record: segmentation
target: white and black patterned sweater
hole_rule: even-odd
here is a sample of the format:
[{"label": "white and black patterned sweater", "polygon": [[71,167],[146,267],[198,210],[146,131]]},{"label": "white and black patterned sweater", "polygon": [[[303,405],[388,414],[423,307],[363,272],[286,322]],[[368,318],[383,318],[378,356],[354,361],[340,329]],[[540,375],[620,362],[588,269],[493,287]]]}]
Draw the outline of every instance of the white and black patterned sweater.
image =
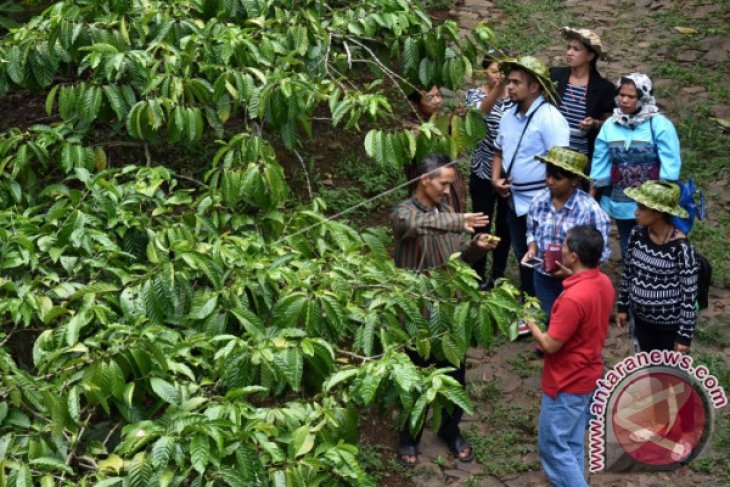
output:
[{"label": "white and black patterned sweater", "polygon": [[647,228],[636,226],[630,235],[618,297],[617,312],[626,313],[631,309],[636,319],[646,325],[669,331],[677,330],[677,343],[689,345],[693,337],[696,320],[696,298],[699,267],[694,250],[686,238],[672,240],[665,244],[657,244],[650,240]]}]

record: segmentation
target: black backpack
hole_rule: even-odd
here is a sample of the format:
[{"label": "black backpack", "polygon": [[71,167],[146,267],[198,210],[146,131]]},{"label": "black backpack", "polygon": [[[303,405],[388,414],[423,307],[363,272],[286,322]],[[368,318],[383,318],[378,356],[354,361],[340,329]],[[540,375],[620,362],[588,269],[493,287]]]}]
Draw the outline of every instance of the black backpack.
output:
[{"label": "black backpack", "polygon": [[697,300],[699,309],[707,309],[709,302],[709,289],[712,282],[712,265],[708,260],[695,249],[695,255],[699,266]]}]

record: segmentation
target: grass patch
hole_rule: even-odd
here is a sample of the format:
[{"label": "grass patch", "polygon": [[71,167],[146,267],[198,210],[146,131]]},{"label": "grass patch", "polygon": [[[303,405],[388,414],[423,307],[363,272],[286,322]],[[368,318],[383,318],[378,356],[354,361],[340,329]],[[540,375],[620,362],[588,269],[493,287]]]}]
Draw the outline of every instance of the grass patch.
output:
[{"label": "grass patch", "polygon": [[[717,415],[716,420],[714,434],[711,440],[713,455],[693,461],[690,465],[693,470],[700,473],[710,474],[715,478],[723,481],[726,485],[730,485],[730,464],[728,460],[730,456],[730,412],[726,409]],[[696,355],[695,364],[705,364],[713,375],[718,379],[720,384],[726,392],[730,394],[730,364],[724,354],[717,352],[701,352]]]},{"label": "grass patch", "polygon": [[486,474],[499,477],[507,475],[539,469],[539,463],[536,456],[532,459],[525,456],[536,452],[536,420],[537,408],[524,409],[510,404],[503,404],[496,400],[485,403],[486,412],[481,416],[480,429],[470,428],[463,432],[473,446],[477,460],[483,465]]},{"label": "grass patch", "polygon": [[540,54],[544,52],[546,47],[564,42],[560,34],[560,28],[565,25],[573,25],[574,18],[566,12],[564,0],[536,0],[532,1],[514,0],[500,0],[494,2],[495,8],[502,11],[504,16],[510,21],[497,23],[492,26],[501,45],[519,54]]},{"label": "grass patch", "polygon": [[536,362],[532,360],[533,356],[533,352],[529,351],[524,351],[519,354],[508,359],[507,362],[511,368],[520,378],[525,379],[534,376],[540,371],[540,367]]},{"label": "grass patch", "polygon": [[698,342],[705,345],[714,347],[723,348],[730,347],[730,330],[727,326],[727,322],[730,317],[728,316],[719,316],[696,328],[695,337]]}]

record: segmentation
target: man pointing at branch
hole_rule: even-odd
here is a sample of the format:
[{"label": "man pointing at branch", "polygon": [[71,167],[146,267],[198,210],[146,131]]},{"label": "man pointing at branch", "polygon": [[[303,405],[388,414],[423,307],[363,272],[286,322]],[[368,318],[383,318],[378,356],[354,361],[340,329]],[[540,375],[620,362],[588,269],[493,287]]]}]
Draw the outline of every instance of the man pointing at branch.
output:
[{"label": "man pointing at branch", "polygon": [[[454,252],[462,251],[462,258],[469,263],[483,257],[484,253],[496,247],[497,239],[485,233],[465,241],[463,232],[474,233],[474,229],[488,225],[488,217],[480,213],[456,213],[444,201],[456,176],[456,171],[450,158],[442,154],[432,154],[424,157],[418,165],[416,171],[418,182],[412,197],[396,206],[391,214],[396,244],[396,266],[422,272],[442,266]],[[473,449],[461,435],[459,428],[459,422],[463,413],[461,408],[454,406],[452,413],[444,412],[441,425],[438,434],[447,444],[454,455],[461,461],[471,461],[474,457]],[[407,425],[401,433],[398,451],[398,461],[405,466],[417,465],[417,446],[422,432],[413,437]],[[412,362],[419,366],[452,367],[449,362],[442,362],[432,358],[424,359],[415,352],[409,352]],[[463,386],[465,382],[465,359],[460,368],[449,374]]]}]

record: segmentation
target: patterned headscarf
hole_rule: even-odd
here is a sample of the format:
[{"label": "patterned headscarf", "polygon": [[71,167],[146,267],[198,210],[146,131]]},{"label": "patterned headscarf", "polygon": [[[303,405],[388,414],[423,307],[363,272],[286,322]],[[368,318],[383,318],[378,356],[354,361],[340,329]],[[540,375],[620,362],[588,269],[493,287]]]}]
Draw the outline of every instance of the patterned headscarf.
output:
[{"label": "patterned headscarf", "polygon": [[633,114],[626,114],[621,111],[619,107],[619,98],[617,95],[615,99],[617,107],[614,110],[612,118],[615,123],[633,129],[659,112],[654,96],[652,94],[652,83],[650,79],[647,75],[640,73],[631,73],[621,77],[615,86],[620,89],[622,85],[631,82],[635,85],[638,95],[637,108],[637,112]]}]

